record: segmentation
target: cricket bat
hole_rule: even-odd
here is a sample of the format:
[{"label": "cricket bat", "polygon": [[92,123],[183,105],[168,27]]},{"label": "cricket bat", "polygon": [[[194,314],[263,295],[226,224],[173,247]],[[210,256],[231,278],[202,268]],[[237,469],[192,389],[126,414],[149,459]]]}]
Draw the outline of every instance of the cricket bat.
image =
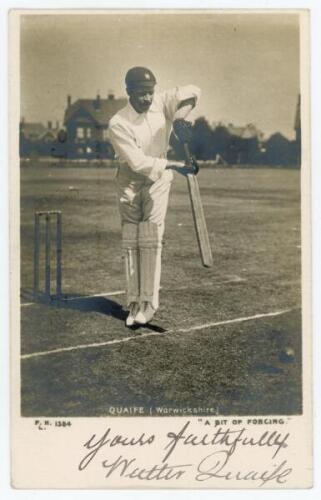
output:
[{"label": "cricket bat", "polygon": [[187,169],[191,172],[187,171],[186,175],[194,223],[201,259],[202,263],[204,267],[212,267],[213,263],[212,253],[202,204],[199,187],[196,175],[199,171],[199,167],[190,153],[189,144],[191,142],[192,138],[191,124],[183,119],[176,119],[173,123],[173,130],[176,137],[179,140],[183,146]]},{"label": "cricket bat", "polygon": [[[195,173],[189,173],[186,175],[193,217],[196,234],[200,253],[202,264],[205,267],[212,267],[213,263],[212,253],[210,244],[204,212],[197,178]],[[183,144],[186,161],[187,166],[193,169],[192,161],[188,143],[184,142]]]},{"label": "cricket bat", "polygon": [[197,240],[201,257],[202,263],[204,267],[212,267],[213,261],[212,252],[210,242],[208,235],[205,217],[201,197],[200,190],[197,178],[195,174],[187,174],[187,180],[188,190],[191,202],[193,217]]}]

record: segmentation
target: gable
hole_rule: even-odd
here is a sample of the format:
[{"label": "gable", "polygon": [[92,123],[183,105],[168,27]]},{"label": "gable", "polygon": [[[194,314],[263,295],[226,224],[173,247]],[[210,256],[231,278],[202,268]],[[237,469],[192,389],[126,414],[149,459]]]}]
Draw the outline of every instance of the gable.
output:
[{"label": "gable", "polygon": [[26,139],[35,140],[39,139],[41,135],[46,131],[45,127],[40,123],[24,123],[21,127],[21,132]]},{"label": "gable", "polygon": [[98,121],[94,119],[94,118],[85,108],[81,107],[77,107],[74,111],[68,118],[66,122],[67,123],[73,122],[73,123],[77,124],[77,123],[85,125],[96,125]]},{"label": "gable", "polygon": [[117,112],[125,106],[127,102],[127,98],[114,99],[107,98],[109,99],[98,99],[79,99],[66,109],[64,123],[66,124],[78,120],[80,117],[89,120],[88,122],[103,127],[107,127],[110,120]]}]

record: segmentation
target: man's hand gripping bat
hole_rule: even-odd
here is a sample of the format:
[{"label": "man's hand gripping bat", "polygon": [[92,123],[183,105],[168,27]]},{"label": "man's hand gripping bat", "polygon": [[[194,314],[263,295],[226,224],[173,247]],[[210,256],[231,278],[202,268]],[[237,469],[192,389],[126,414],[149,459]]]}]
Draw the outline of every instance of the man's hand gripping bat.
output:
[{"label": "man's hand gripping bat", "polygon": [[212,254],[209,239],[204,213],[200,195],[198,182],[196,176],[199,170],[199,167],[196,161],[190,152],[189,144],[192,138],[192,131],[190,123],[182,119],[178,119],[174,121],[173,126],[174,134],[183,145],[187,170],[183,172],[186,175],[191,204],[195,229],[201,257],[202,263],[204,267],[211,267],[213,264]]}]

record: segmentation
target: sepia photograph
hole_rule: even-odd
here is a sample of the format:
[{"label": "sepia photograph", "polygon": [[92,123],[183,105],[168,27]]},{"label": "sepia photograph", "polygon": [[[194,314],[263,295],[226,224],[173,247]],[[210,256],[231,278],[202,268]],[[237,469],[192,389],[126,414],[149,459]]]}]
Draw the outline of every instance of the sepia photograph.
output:
[{"label": "sepia photograph", "polygon": [[[21,17],[21,116],[19,133],[21,192],[21,415],[26,416],[184,415],[300,414],[302,410],[301,359],[301,271],[300,190],[301,142],[298,14],[235,14],[141,13],[132,14],[116,13],[108,15],[25,15]],[[198,32],[197,45],[189,33]]]},{"label": "sepia photograph", "polygon": [[[15,302],[12,345],[13,373],[13,458],[15,487],[136,487],[144,482],[143,487],[257,488],[308,487],[311,483],[310,375],[309,178],[308,12],[301,10],[122,10],[99,11],[28,10],[11,12],[11,51],[19,57],[13,59],[11,102],[17,99],[11,130],[14,186],[11,247]],[[39,457],[24,470],[27,441]],[[53,466],[54,473],[39,474],[45,459]],[[70,467],[70,483],[65,476]]]}]

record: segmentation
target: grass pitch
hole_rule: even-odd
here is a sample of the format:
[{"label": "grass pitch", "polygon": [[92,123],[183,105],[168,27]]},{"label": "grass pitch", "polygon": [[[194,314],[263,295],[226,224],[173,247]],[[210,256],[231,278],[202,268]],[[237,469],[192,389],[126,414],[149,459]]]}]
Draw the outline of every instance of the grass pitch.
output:
[{"label": "grass pitch", "polygon": [[[114,183],[115,170],[100,168],[62,168],[43,164],[21,168],[21,279],[22,291],[21,330],[22,416],[100,416],[125,413],[127,407],[140,406],[144,415],[193,414],[241,415],[248,414],[296,414],[301,412],[300,220],[300,172],[296,170],[274,169],[204,169],[198,176],[213,252],[214,266],[210,269],[201,268],[185,179],[176,175],[172,189],[166,227],[162,279],[161,306],[151,326],[133,330],[125,328],[126,307],[124,294],[107,295],[125,288],[120,248],[121,238]],[[26,305],[32,301],[33,211],[61,209],[63,213],[63,293],[72,300],[49,304],[41,303]],[[286,310],[283,314],[224,324],[230,320]]]}]

